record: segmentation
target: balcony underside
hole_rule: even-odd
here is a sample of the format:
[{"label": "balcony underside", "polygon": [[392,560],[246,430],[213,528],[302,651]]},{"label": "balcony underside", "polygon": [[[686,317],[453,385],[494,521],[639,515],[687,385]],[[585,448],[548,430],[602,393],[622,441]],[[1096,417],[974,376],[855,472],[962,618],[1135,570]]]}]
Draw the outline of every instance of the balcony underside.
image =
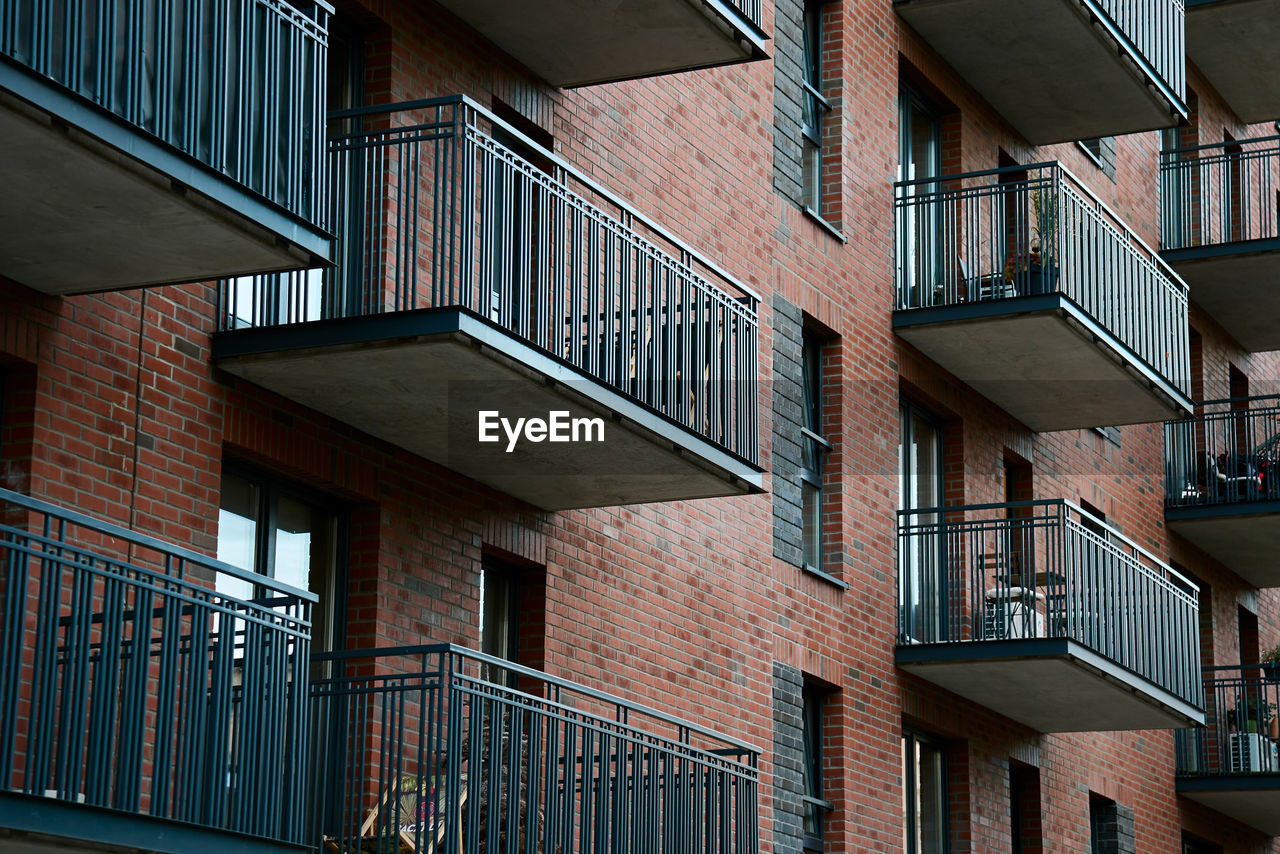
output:
[{"label": "balcony underside", "polygon": [[1275,0],[1216,0],[1211,2],[1189,4],[1186,13],[1187,47],[1188,56],[1206,76],[1235,112],[1247,125],[1280,118],[1280,82],[1273,70],[1280,66],[1280,3]]},{"label": "balcony underside", "polygon": [[1172,104],[1147,83],[1134,65],[1101,30],[1089,22],[1078,0],[911,0],[895,4],[900,15],[1031,143],[1038,145],[1123,134],[1176,125],[1181,105]]},{"label": "balcony underside", "polygon": [[95,854],[107,851],[147,852],[151,854],[187,854],[198,851],[215,851],[230,854],[302,854],[309,849],[266,839],[80,804],[10,792],[0,792],[0,848],[8,854],[67,854],[74,851]]},{"label": "balcony underside", "polygon": [[1189,414],[1192,405],[1176,388],[1150,370],[1072,302],[1058,294],[895,312],[894,330],[923,353],[1036,432],[1160,421]]},{"label": "balcony underside", "polygon": [[[376,316],[220,333],[214,342],[214,358],[223,369],[547,511],[760,493],[761,470],[641,405],[628,396],[558,361],[484,320],[460,309],[430,309]],[[604,418],[604,441],[561,443],[520,441],[509,454],[507,441],[479,443],[478,412],[496,411],[513,422],[519,417],[547,418],[551,411],[569,412],[569,418]]]},{"label": "balcony underside", "polygon": [[1280,272],[1280,239],[1272,238],[1161,252],[1162,256],[1189,285],[1191,298],[1218,322],[1248,351],[1257,352],[1280,349],[1280,289],[1274,284]]},{"label": "balcony underside", "polygon": [[1042,733],[1179,728],[1203,724],[1204,713],[1166,691],[1125,670],[1103,656],[1069,639],[1035,639],[899,646],[895,654],[898,667]]},{"label": "balcony underside", "polygon": [[53,83],[0,57],[0,209],[0,274],[45,293],[66,294],[198,281],[259,271],[301,269],[326,263],[331,243],[327,235],[222,175]]},{"label": "balcony underside", "polygon": [[763,33],[726,0],[629,0],[604,4],[591,0],[441,0],[441,4],[554,86],[570,87],[640,78],[766,58]]},{"label": "balcony underside", "polygon": [[1254,828],[1269,836],[1280,836],[1280,773],[1242,776],[1178,777],[1176,783],[1177,792],[1188,799],[1198,802]]},{"label": "balcony underside", "polygon": [[1280,542],[1280,502],[1258,502],[1167,509],[1166,513],[1167,527],[1221,562],[1247,582],[1258,588],[1280,587],[1280,562],[1276,558],[1275,546]]}]

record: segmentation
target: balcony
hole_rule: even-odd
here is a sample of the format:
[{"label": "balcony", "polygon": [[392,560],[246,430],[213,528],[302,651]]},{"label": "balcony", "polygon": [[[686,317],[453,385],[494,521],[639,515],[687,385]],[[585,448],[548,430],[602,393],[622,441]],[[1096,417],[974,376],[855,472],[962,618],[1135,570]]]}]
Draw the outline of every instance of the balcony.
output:
[{"label": "balcony", "polygon": [[1280,116],[1280,82],[1268,71],[1280,65],[1280,32],[1275,25],[1280,13],[1280,5],[1272,0],[1241,2],[1237,0],[1186,0],[1187,53],[1191,59],[1241,120],[1248,125],[1270,121]]},{"label": "balcony", "polygon": [[307,687],[312,595],[178,548],[37,500],[0,489],[0,657],[0,828],[10,833],[3,845],[34,851],[50,845],[186,854],[192,851],[296,852],[309,839],[306,814],[308,751],[299,748],[309,730]]},{"label": "balcony", "polygon": [[1271,284],[1280,269],[1280,135],[1219,144],[1168,150],[1161,154],[1161,183],[1162,257],[1189,283],[1191,297],[1221,324],[1247,351],[1280,350],[1280,331],[1272,320],[1280,311],[1280,293]]},{"label": "balcony", "polygon": [[441,0],[441,4],[502,49],[554,86],[572,87],[634,79],[767,58],[764,48],[767,37],[761,29],[762,0],[649,0],[645,2],[611,3],[604,7],[575,0]]},{"label": "balcony", "polygon": [[1280,836],[1280,761],[1277,757],[1277,712],[1280,708],[1280,671],[1254,665],[1205,668],[1204,679],[1207,721],[1204,727],[1176,733],[1177,764],[1176,788],[1179,795],[1198,802],[1271,836]]},{"label": "balcony", "polygon": [[317,225],[325,180],[320,131],[324,106],[328,6],[321,1],[237,0],[213,5],[191,0],[123,5],[112,0],[90,0],[70,6],[53,0],[0,0],[0,213],[0,274],[49,294],[66,294],[208,280],[223,276],[303,268],[329,262],[331,237]]},{"label": "balcony", "polygon": [[330,735],[319,793],[320,833],[325,851],[352,852],[375,850],[468,852],[521,851],[699,851],[708,854],[752,854],[758,850],[759,750],[689,722],[531,669],[455,647],[438,646],[345,652],[320,657],[336,674],[313,685],[317,727]]},{"label": "balcony", "polygon": [[1280,587],[1280,569],[1275,560],[1274,545],[1280,541],[1280,397],[1269,396],[1209,401],[1197,405],[1194,417],[1165,424],[1166,484],[1166,521],[1169,528],[1209,554],[1256,588]]},{"label": "balcony", "polygon": [[1181,0],[986,0],[894,0],[898,13],[1034,146],[1116,135],[1173,126],[1188,116],[1185,99],[1184,14]]},{"label": "balcony", "polygon": [[893,322],[897,334],[1036,432],[1151,422],[1190,412],[1186,287],[1130,229],[1060,164],[1046,163],[896,183],[895,192],[897,227],[897,304]]},{"label": "balcony", "polygon": [[1067,501],[1057,500],[900,511],[899,517],[899,637],[896,658],[898,667],[1042,733],[1154,729],[1203,724],[1198,635],[1198,597],[1195,585],[1111,528]]},{"label": "balcony", "polygon": [[[243,278],[223,283],[214,356],[221,368],[520,499],[549,510],[744,494],[759,491],[757,404],[757,297],[653,223],[473,102],[455,97],[342,113],[334,120],[362,124],[329,139],[335,191],[330,216],[342,238],[337,268],[285,276]],[[581,441],[549,442],[550,432],[513,442],[484,413],[500,413],[511,425],[519,418],[582,424]]]}]

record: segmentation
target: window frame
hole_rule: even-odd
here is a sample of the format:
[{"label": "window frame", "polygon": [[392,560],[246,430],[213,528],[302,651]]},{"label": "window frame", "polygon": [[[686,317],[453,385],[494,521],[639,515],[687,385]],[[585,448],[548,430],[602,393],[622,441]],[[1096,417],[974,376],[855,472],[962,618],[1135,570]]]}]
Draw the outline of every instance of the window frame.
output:
[{"label": "window frame", "polygon": [[826,7],[833,0],[803,0],[801,16],[801,57],[799,82],[801,90],[801,193],[803,210],[822,224],[838,238],[844,240],[843,236],[827,219],[823,211],[824,184],[823,179],[824,164],[829,153],[826,142],[827,120],[835,107],[823,91],[824,71],[826,60],[825,40],[827,35],[824,19]]},{"label": "window frame", "polygon": [[[826,527],[824,523],[825,505],[828,494],[825,485],[827,459],[834,446],[822,432],[825,408],[823,389],[828,378],[825,361],[828,342],[817,332],[804,326],[801,341],[801,413],[800,438],[801,446],[800,461],[802,564],[804,569],[834,581],[839,580],[826,571],[827,550],[825,546]],[[811,534],[815,543],[814,554],[810,553],[811,531],[805,495],[813,495],[817,513],[816,528]]]},{"label": "window frame", "polygon": [[[802,700],[803,788],[801,793],[802,813],[802,851],[820,854],[824,851],[828,816],[835,806],[823,796],[823,784],[826,770],[824,745],[827,729],[825,722],[826,709],[833,691],[806,680],[802,688]],[[808,831],[808,817],[811,809],[816,813],[819,836],[810,835]]]},{"label": "window frame", "polygon": [[[903,797],[904,809],[903,822],[904,854],[947,854],[950,850],[950,796],[949,763],[944,743],[938,739],[910,729],[904,729],[901,740],[903,753]],[[940,780],[941,847],[939,851],[920,850],[916,843],[919,828],[920,812],[916,794],[919,785],[916,747],[924,745],[937,752],[939,758]]]}]

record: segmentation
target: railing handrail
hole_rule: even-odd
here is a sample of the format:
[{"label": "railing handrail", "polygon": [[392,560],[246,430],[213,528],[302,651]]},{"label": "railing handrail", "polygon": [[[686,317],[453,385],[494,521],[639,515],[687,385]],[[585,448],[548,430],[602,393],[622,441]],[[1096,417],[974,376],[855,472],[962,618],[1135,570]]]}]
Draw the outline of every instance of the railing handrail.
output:
[{"label": "railing handrail", "polygon": [[[1169,279],[1169,286],[1185,298],[1189,292],[1189,286],[1156,251],[1102,200],[1065,164],[1060,161],[1043,161],[1031,164],[1010,166],[952,174],[941,174],[935,177],[894,182],[895,188],[925,185],[943,184],[970,179],[1020,172],[1031,172],[1035,170],[1057,171],[1067,178],[1073,190],[1080,194],[1106,216],[1109,221],[1120,230],[1126,239],[1140,247],[1147,254],[1145,259],[1151,262]],[[959,190],[940,189],[912,194],[908,198],[914,205],[932,197],[955,195]],[[1008,183],[1005,187],[1020,183],[1047,183],[1051,181],[1049,177],[1038,179],[1029,176],[1024,181]],[[905,200],[899,195],[899,201]]]},{"label": "railing handrail", "polygon": [[[1183,25],[1179,29],[1180,38],[1174,46],[1176,55],[1173,60],[1182,62],[1181,72],[1173,82],[1165,79],[1166,71],[1178,69],[1162,69],[1156,63],[1155,59],[1139,46],[1134,38],[1114,19],[1112,14],[1097,0],[1082,0],[1097,21],[1117,43],[1125,47],[1132,57],[1135,64],[1152,86],[1159,90],[1165,99],[1185,118],[1189,111],[1186,101],[1185,40],[1185,8],[1183,0],[1165,0],[1175,7],[1176,20]],[[1176,90],[1180,87],[1182,92]]]},{"label": "railing handrail", "polygon": [[1204,673],[1220,672],[1227,671],[1241,671],[1266,667],[1271,666],[1280,666],[1269,662],[1258,662],[1260,663],[1248,664],[1224,665],[1203,665],[1201,669]]},{"label": "railing handrail", "polygon": [[[1183,146],[1161,149],[1162,160],[1165,156],[1214,149],[1223,149],[1233,146],[1241,147],[1251,144],[1270,142],[1280,143],[1280,133],[1262,137],[1247,137],[1227,142],[1208,143],[1192,146]],[[1166,168],[1172,168],[1177,165],[1179,161],[1161,162]],[[1231,154],[1241,154],[1245,152],[1239,152]]]},{"label": "railing handrail", "polygon": [[[1209,406],[1227,405],[1237,403],[1273,400],[1280,406],[1280,393],[1271,395],[1259,395],[1202,400],[1193,402],[1193,407],[1197,409]],[[1170,423],[1176,423],[1182,421],[1193,420],[1203,416],[1194,415],[1178,419],[1172,419]],[[1240,412],[1251,412],[1264,411],[1270,407],[1261,407],[1260,409],[1240,410],[1234,410]]]},{"label": "railing handrail", "polygon": [[[972,505],[961,505],[897,510],[899,517],[921,514],[936,514],[942,516],[959,512],[964,513],[1002,509],[1013,509],[1037,507],[1065,506],[1105,527],[1109,535],[1128,546],[1141,556],[1145,557],[1169,576],[1185,585],[1188,590],[1172,587],[1180,593],[1191,593],[1193,600],[1198,601],[1198,585],[1181,573],[1116,529],[1106,521],[1085,510],[1069,499],[1045,499]],[[906,525],[900,522],[898,528],[927,527]],[[1023,520],[1014,518],[1005,521],[1016,523]],[[1167,581],[1157,576],[1158,580]]]},{"label": "railing handrail", "polygon": [[[55,504],[6,489],[0,488],[0,504],[14,505],[58,519],[62,519],[77,526],[122,539],[139,546],[175,556],[183,560],[258,586],[312,603],[318,602],[317,594],[291,586],[274,578],[247,571],[195,551],[121,526],[117,524],[100,520]],[[88,552],[93,549],[80,549]]]},{"label": "railing handrail", "polygon": [[[471,660],[565,689],[592,699],[612,704],[629,711],[636,712],[737,748],[743,753],[753,754],[757,757],[763,752],[757,747],[694,722],[674,716],[651,707],[516,663],[451,643],[393,647],[377,647],[365,649],[350,649],[313,654],[312,659],[317,662],[358,660],[436,654],[448,654]],[[318,684],[341,679],[339,678],[314,680]],[[393,677],[401,674],[389,673],[376,675]],[[508,689],[516,693],[526,693]]]},{"label": "railing handrail", "polygon": [[[537,153],[538,157],[547,160],[594,194],[609,202],[633,220],[660,237],[742,295],[750,298],[757,304],[763,300],[760,294],[731,275],[718,265],[708,260],[665,228],[638,211],[638,207],[630,201],[600,185],[553,151],[530,137],[518,128],[502,119],[467,95],[457,94],[424,99],[419,99],[334,111],[328,114],[330,119],[339,120],[454,105],[463,106],[477,113]],[[672,258],[678,262],[688,264],[683,258]]]}]

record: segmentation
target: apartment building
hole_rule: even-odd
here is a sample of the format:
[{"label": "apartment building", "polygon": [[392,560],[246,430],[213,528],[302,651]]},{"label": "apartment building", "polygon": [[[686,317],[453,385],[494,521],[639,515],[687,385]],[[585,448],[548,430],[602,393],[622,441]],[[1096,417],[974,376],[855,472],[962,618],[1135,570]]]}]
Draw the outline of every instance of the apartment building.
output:
[{"label": "apartment building", "polygon": [[1280,644],[1280,575],[1269,551],[1280,532],[1280,295],[1280,84],[1276,0],[662,0],[639,4],[543,0],[0,1],[0,767],[0,847],[5,850],[511,852],[1268,852],[1280,850],[1279,681],[1265,654]]}]

